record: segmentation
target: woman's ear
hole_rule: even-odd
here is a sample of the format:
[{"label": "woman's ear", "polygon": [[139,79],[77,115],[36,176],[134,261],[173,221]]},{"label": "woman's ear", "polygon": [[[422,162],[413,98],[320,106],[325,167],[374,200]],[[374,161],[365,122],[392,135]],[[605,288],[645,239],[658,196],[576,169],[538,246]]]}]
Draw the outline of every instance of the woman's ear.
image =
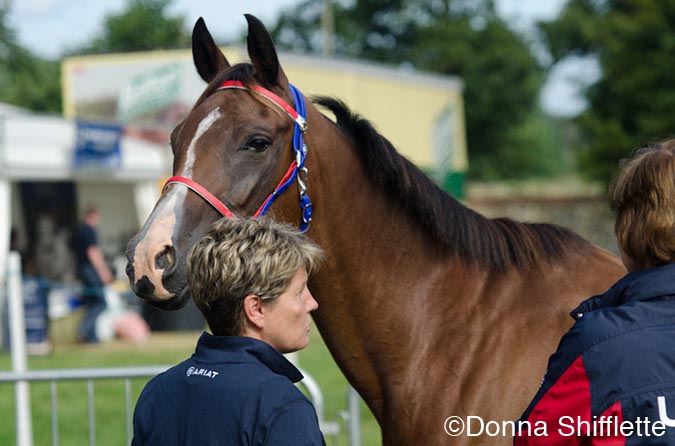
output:
[{"label": "woman's ear", "polygon": [[263,329],[265,324],[265,310],[262,299],[258,296],[254,294],[249,294],[244,299],[243,304],[243,308],[247,323],[259,330]]}]

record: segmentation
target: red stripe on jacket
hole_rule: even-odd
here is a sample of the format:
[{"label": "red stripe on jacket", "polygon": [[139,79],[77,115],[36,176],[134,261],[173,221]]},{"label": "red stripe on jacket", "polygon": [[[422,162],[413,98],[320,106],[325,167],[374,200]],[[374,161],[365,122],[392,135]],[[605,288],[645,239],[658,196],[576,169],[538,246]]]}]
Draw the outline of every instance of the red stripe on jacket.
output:
[{"label": "red stripe on jacket", "polygon": [[[598,430],[608,426],[597,423],[598,417],[594,420],[591,415],[591,404],[590,383],[581,355],[570,366],[539,400],[531,411],[527,420],[529,424],[522,428],[514,439],[514,446],[603,446],[607,445],[618,446],[625,444],[625,436],[614,436],[614,424],[623,422],[623,417],[620,402],[615,403],[603,413],[601,417],[613,417],[610,432]],[[605,434],[600,436],[596,434]]]}]

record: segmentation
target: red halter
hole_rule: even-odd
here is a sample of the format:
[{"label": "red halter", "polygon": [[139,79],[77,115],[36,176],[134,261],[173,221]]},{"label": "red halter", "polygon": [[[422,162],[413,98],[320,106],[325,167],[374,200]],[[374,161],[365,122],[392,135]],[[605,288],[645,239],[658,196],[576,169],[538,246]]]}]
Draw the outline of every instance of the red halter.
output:
[{"label": "red halter", "polygon": [[[299,91],[291,85],[291,90],[300,113],[290,106],[282,99],[272,92],[258,85],[252,84],[247,88],[241,81],[226,81],[221,83],[217,90],[227,89],[231,88],[249,90],[263,97],[279,108],[295,122],[294,149],[296,156],[286,173],[277,186],[253,215],[257,218],[265,213],[276,198],[297,179],[300,191],[300,205],[303,213],[301,227],[304,232],[311,220],[312,205],[306,194],[306,189],[303,179],[298,175],[298,171],[303,171],[306,176],[307,171],[303,164],[307,153],[307,148],[302,139],[302,134],[308,129],[304,116],[304,99]],[[174,183],[182,184],[199,195],[223,216],[231,219],[237,216],[221,201],[200,184],[188,178],[180,176],[172,176],[165,182],[163,189]]]},{"label": "red halter", "polygon": [[228,207],[206,189],[198,183],[185,177],[179,176],[172,176],[164,183],[163,189],[166,189],[170,184],[179,183],[187,187],[199,195],[222,215],[229,218],[234,218],[235,214],[230,211]]},{"label": "red halter", "polygon": [[236,89],[249,90],[265,98],[284,112],[300,127],[301,132],[305,132],[307,128],[305,118],[298,113],[294,108],[287,104],[284,100],[274,93],[256,84],[251,84],[248,88],[240,81],[225,81],[215,90],[217,91],[225,89]]}]

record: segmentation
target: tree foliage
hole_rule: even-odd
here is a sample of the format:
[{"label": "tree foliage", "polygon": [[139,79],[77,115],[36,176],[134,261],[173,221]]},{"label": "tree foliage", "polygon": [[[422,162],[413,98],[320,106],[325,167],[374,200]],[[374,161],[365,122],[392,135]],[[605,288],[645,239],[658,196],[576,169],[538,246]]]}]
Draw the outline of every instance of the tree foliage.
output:
[{"label": "tree foliage", "polygon": [[537,108],[538,93],[542,83],[543,75],[528,47],[490,10],[481,15],[450,17],[440,20],[421,30],[412,51],[415,56],[416,65],[423,69],[462,76],[465,83],[466,130],[473,172],[479,177],[509,177],[540,173],[549,173],[553,166],[536,156],[539,149],[533,142],[516,138],[517,131]]},{"label": "tree foliage", "polygon": [[614,175],[620,159],[626,157],[635,146],[672,136],[675,131],[675,40],[675,2],[654,0],[571,0],[556,20],[539,24],[554,60],[560,60],[570,55],[591,55],[597,57],[602,71],[601,78],[584,92],[590,107],[577,119],[585,137],[579,147],[581,168],[587,175],[605,180]]},{"label": "tree foliage", "polygon": [[107,15],[104,21],[103,33],[90,44],[81,51],[89,53],[136,51],[183,47],[189,44],[189,35],[186,30],[184,16],[169,17],[167,10],[172,0],[129,0],[127,9],[120,13]]},{"label": "tree foliage", "polygon": [[[58,61],[43,60],[18,44],[15,32],[7,24],[7,10],[0,6],[0,101],[22,106],[37,111],[61,112],[60,66]],[[184,25],[184,17],[170,17],[166,11],[172,0],[129,0],[127,9],[119,14],[108,15],[105,20],[102,33],[91,45],[84,46],[78,53],[86,53],[143,50],[189,46],[189,35]]]},{"label": "tree foliage", "polygon": [[[538,93],[543,81],[543,72],[523,38],[514,32],[496,14],[492,0],[358,0],[350,3],[334,2],[335,52],[339,55],[364,58],[392,64],[411,64],[418,69],[459,76],[463,79],[469,156],[472,177],[511,177],[532,174],[548,174],[560,166],[559,157],[541,157],[536,132],[518,131],[525,123],[538,120]],[[306,0],[294,9],[283,13],[273,32],[276,41],[280,46],[297,51],[319,52],[322,42],[321,25],[322,0]]]},{"label": "tree foliage", "polygon": [[28,108],[36,111],[57,112],[61,110],[60,72],[58,63],[41,59],[35,56],[29,51],[18,44],[15,32],[7,24],[7,10],[0,7],[0,101]]}]

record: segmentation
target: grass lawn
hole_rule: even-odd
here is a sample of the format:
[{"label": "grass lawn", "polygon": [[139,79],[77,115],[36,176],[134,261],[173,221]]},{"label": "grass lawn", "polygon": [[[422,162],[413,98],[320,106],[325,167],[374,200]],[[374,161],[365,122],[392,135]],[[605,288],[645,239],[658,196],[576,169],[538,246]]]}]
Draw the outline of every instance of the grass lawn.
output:
[{"label": "grass lawn", "polygon": [[[191,355],[200,332],[154,333],[146,344],[138,345],[118,341],[97,345],[80,345],[58,339],[50,356],[29,358],[29,370],[47,369],[159,365],[176,364]],[[333,361],[317,330],[313,328],[310,346],[299,353],[299,365],[317,381],[323,393],[326,419],[330,421],[337,420],[339,412],[347,409],[348,384]],[[96,380],[95,384],[96,446],[116,446],[126,444],[125,429],[124,386],[122,380]],[[86,382],[61,382],[58,386],[58,415],[59,445],[72,446],[87,445],[89,440]],[[49,383],[32,383],[30,389],[31,394],[34,438],[34,445],[51,445],[51,425],[50,388]],[[15,444],[15,424],[14,387],[8,384],[0,386],[0,446]],[[380,429],[366,406],[362,402],[362,445],[367,446],[381,444]],[[0,357],[0,370],[11,370],[11,360],[8,352],[1,352]],[[133,380],[133,400],[135,401],[147,379]],[[346,433],[333,441],[334,445],[347,445]],[[327,438],[328,445],[332,439]]]}]

